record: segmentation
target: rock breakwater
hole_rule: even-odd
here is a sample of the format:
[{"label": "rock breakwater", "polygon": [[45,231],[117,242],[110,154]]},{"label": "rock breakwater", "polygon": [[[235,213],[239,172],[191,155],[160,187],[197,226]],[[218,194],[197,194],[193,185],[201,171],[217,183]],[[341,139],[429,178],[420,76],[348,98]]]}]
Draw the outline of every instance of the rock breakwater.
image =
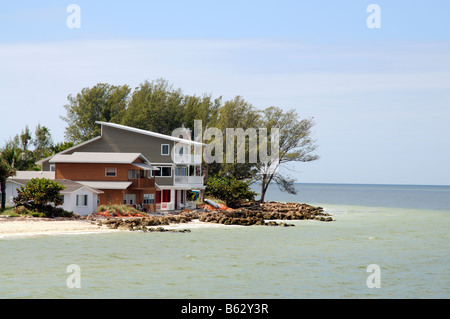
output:
[{"label": "rock breakwater", "polygon": [[181,224],[190,222],[194,220],[198,220],[202,222],[230,225],[250,226],[254,225],[267,226],[276,226],[289,227],[295,225],[283,222],[289,220],[313,220],[329,222],[333,220],[331,216],[323,211],[323,208],[305,204],[293,203],[284,203],[270,202],[264,203],[253,202],[243,204],[233,210],[221,211],[222,210],[210,211],[187,210],[174,214],[169,214],[162,216],[151,216],[131,218],[100,218],[97,216],[89,216],[88,219],[100,226],[107,226],[107,228],[134,231],[160,231],[189,232],[189,229],[167,229],[163,227],[172,224]]}]

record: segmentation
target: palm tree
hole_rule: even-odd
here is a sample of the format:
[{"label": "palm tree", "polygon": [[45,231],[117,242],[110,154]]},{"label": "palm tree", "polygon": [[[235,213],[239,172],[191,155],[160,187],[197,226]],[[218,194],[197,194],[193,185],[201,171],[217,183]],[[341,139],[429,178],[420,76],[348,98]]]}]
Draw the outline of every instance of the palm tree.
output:
[{"label": "palm tree", "polygon": [[6,147],[5,149],[1,150],[0,155],[0,180],[1,200],[1,204],[0,209],[3,210],[6,208],[6,181],[8,177],[15,175],[16,169],[16,164],[17,160],[16,156],[11,156],[10,148]]}]

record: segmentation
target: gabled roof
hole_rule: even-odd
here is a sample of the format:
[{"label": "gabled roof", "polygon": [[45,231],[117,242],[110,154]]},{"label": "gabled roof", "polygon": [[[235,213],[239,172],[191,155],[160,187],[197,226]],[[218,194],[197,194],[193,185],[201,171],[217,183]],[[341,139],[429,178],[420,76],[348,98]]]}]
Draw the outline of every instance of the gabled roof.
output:
[{"label": "gabled roof", "polygon": [[140,153],[128,153],[106,152],[75,152],[72,154],[57,154],[48,162],[53,163],[98,163],[131,164],[140,158],[151,168],[149,161]]},{"label": "gabled roof", "polygon": [[83,142],[65,150],[58,153],[54,155],[49,156],[40,160],[36,162],[37,165],[41,165],[44,162],[51,159],[51,158],[55,156],[55,155],[64,154],[80,147],[81,146],[88,144],[102,138],[102,136],[97,136],[87,141]]},{"label": "gabled roof", "polygon": [[[81,189],[85,188],[94,193],[99,194],[103,193],[103,191],[94,188],[89,185],[84,184],[69,180],[55,180],[55,183],[56,182],[66,187],[65,188],[65,189],[60,192],[64,194],[72,193],[80,189]],[[8,178],[7,181],[8,182],[14,183],[20,186],[25,186],[30,179],[26,179]]]},{"label": "gabled roof", "polygon": [[27,180],[34,178],[46,178],[54,180],[55,178],[55,172],[47,171],[16,171],[16,174],[10,178],[20,180],[18,179]]},{"label": "gabled roof", "polygon": [[203,143],[190,140],[184,139],[163,134],[141,129],[131,127],[118,124],[99,121],[94,122],[103,126],[107,126],[111,127],[141,134],[159,138],[173,141],[179,143],[187,144],[191,144],[197,146],[203,146],[207,145]]},{"label": "gabled roof", "polygon": [[99,189],[121,190],[127,189],[132,183],[133,182],[129,182],[101,181],[78,181],[78,183],[92,188]]},{"label": "gabled roof", "polygon": [[103,191],[94,188],[88,185],[84,185],[84,184],[69,180],[57,180],[55,181],[65,186],[65,189],[61,191],[62,194],[67,193],[72,193],[78,190],[83,189],[87,189],[94,193],[99,194],[103,193]]}]

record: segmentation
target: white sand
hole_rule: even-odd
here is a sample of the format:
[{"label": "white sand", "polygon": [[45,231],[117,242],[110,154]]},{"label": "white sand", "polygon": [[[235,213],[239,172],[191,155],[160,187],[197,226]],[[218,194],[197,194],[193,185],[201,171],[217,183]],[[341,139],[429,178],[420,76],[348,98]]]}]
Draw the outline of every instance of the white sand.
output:
[{"label": "white sand", "polygon": [[4,238],[26,236],[39,236],[63,234],[72,234],[95,233],[111,232],[116,231],[105,227],[100,227],[97,225],[85,220],[58,220],[31,218],[0,218],[0,239]]},{"label": "white sand", "polygon": [[[4,217],[0,217],[0,239],[14,238],[19,237],[30,237],[56,235],[71,234],[107,233],[110,232],[119,232],[125,230],[111,229],[106,226],[101,227],[86,220],[56,220],[41,218],[24,218],[16,217],[12,218]],[[179,223],[167,225],[153,226],[151,227],[162,227],[166,229],[185,229],[208,228],[231,227],[243,227],[245,226],[233,225],[226,225],[211,223],[201,222],[197,220],[186,223]]]}]

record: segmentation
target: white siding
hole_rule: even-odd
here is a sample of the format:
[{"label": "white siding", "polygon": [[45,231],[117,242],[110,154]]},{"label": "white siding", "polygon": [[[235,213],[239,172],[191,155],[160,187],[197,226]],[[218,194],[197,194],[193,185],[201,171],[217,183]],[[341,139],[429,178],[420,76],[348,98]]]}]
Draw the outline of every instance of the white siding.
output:
[{"label": "white siding", "polygon": [[[97,207],[98,195],[85,188],[82,188],[68,194],[65,194],[64,203],[62,206],[64,210],[73,212],[79,215],[88,215],[96,211]],[[87,195],[87,206],[77,206],[77,195]]]},{"label": "white siding", "polygon": [[17,190],[21,185],[18,184],[11,181],[7,181],[6,184],[6,207],[13,207],[14,205],[13,198],[17,196]]}]

